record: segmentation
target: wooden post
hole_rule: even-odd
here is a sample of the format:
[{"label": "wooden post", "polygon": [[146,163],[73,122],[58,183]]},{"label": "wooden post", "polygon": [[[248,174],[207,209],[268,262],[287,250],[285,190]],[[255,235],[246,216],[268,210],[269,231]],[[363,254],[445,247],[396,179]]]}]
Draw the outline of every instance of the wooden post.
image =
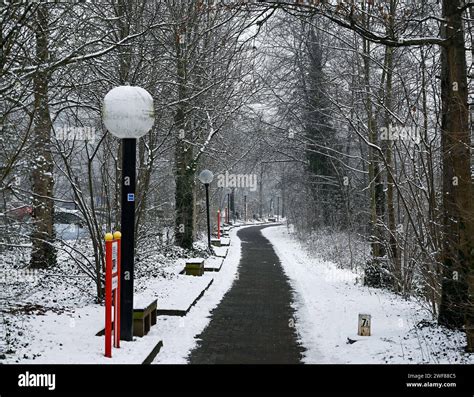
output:
[{"label": "wooden post", "polygon": [[358,329],[358,335],[361,336],[370,336],[371,334],[371,315],[369,314],[359,314]]}]

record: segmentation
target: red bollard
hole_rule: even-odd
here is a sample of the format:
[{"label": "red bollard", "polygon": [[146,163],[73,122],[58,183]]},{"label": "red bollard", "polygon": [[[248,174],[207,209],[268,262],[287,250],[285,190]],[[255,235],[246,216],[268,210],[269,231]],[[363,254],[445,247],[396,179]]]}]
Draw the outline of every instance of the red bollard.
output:
[{"label": "red bollard", "polygon": [[[111,358],[112,356],[112,326],[113,330],[114,347],[120,347],[120,276],[121,244],[121,232],[115,232],[114,234],[108,233],[105,236],[105,323],[105,356]],[[113,313],[113,322],[112,319],[112,311]]]},{"label": "red bollard", "polygon": [[105,275],[105,356],[110,358],[112,357],[111,348],[112,350],[111,339],[112,317],[112,259],[112,250],[113,236],[110,232],[105,235],[105,254],[106,258]]},{"label": "red bollard", "polygon": [[113,233],[114,239],[117,243],[117,287],[114,292],[114,298],[115,296],[114,305],[115,310],[114,313],[114,347],[119,348],[120,346],[120,286],[121,278],[120,280],[121,268],[121,232],[117,231]]}]

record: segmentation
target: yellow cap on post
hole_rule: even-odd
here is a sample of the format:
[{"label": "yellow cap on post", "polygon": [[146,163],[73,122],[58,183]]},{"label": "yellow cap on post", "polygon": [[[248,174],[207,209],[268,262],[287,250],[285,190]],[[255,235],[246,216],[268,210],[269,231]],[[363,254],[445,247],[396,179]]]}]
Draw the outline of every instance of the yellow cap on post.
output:
[{"label": "yellow cap on post", "polygon": [[105,236],[105,241],[112,241],[114,237],[112,234],[113,233],[106,233]]},{"label": "yellow cap on post", "polygon": [[122,236],[120,231],[115,231],[113,235],[114,239],[119,240],[117,239],[121,239],[121,235]]}]

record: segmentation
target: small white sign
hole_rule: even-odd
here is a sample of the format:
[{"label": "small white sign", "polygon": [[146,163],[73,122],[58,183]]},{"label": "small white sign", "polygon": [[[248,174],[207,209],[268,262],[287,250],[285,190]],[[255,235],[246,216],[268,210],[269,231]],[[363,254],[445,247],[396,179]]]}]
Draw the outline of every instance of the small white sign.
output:
[{"label": "small white sign", "polygon": [[117,272],[118,268],[117,270],[118,250],[118,242],[113,242],[112,245],[112,274],[118,273]]},{"label": "small white sign", "polygon": [[116,241],[115,240],[112,244],[112,259],[115,260],[117,259],[118,255],[118,242]]},{"label": "small white sign", "polygon": [[369,314],[359,314],[358,335],[361,336],[370,336],[371,334],[371,315]]},{"label": "small white sign", "polygon": [[117,289],[118,285],[118,275],[112,277],[112,290]]}]

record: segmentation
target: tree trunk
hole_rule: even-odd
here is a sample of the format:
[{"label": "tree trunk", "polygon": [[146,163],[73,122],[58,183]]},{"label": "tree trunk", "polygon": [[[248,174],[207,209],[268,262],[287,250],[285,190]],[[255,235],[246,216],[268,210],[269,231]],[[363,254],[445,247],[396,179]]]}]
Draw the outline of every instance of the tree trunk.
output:
[{"label": "tree trunk", "polygon": [[[54,208],[53,191],[54,187],[53,172],[53,163],[51,149],[51,131],[52,125],[50,115],[48,94],[50,73],[40,68],[36,73],[33,80],[35,113],[34,117],[33,146],[35,153],[35,157],[33,161],[31,177],[32,181],[33,209],[34,229],[31,236],[32,244],[32,250],[30,264],[31,268],[43,268],[53,266],[56,262],[56,251],[53,245],[54,239]],[[44,64],[49,61],[48,40],[48,12],[46,4],[38,5],[36,16],[35,34],[36,44],[36,58],[37,64]]]},{"label": "tree trunk", "polygon": [[474,318],[472,298],[474,294],[473,276],[474,258],[473,196],[471,174],[471,159],[468,102],[468,92],[464,33],[462,16],[459,10],[462,0],[444,0],[443,5],[443,17],[447,22],[442,34],[450,41],[441,49],[442,73],[442,141],[444,232],[442,258],[444,268],[443,287],[439,318],[441,324],[451,327],[460,328],[465,324],[468,335],[468,349],[474,351]]},{"label": "tree trunk", "polygon": [[[396,218],[394,202],[394,173],[393,150],[393,143],[389,138],[386,143],[385,152],[386,161],[388,169],[387,172],[387,212],[389,236],[389,249],[394,271],[394,290],[397,292],[402,292],[403,286],[401,262],[398,248]],[[391,121],[392,100],[393,60],[393,53],[394,49],[391,47],[386,47],[386,69],[387,73],[386,90],[385,94],[386,98],[386,113],[385,120],[387,131],[390,127]]]},{"label": "tree trunk", "polygon": [[[396,218],[394,202],[394,176],[393,141],[389,138],[386,143],[385,150],[385,154],[387,169],[387,212],[389,236],[389,253],[393,264],[394,276],[394,290],[401,293],[403,289],[402,271],[401,262],[398,248]],[[385,106],[386,110],[385,119],[385,127],[389,130],[391,122],[393,107],[393,67],[394,53],[395,49],[392,47],[386,47],[385,62],[386,77],[385,94]],[[390,15],[393,17],[389,19],[389,24],[387,34],[392,37],[394,34],[394,25],[396,9],[396,4],[394,0],[390,0]]]},{"label": "tree trunk", "polygon": [[179,34],[176,34],[176,68],[178,80],[178,105],[175,115],[175,125],[178,132],[178,137],[175,152],[176,180],[175,203],[176,218],[175,231],[175,243],[183,248],[191,249],[193,244],[193,235],[194,191],[195,183],[194,179],[195,171],[193,161],[193,152],[192,147],[188,142],[192,140],[185,121],[186,78],[186,65],[183,52],[181,46]]},{"label": "tree trunk", "polygon": [[[438,227],[439,209],[436,198],[436,187],[434,171],[434,165],[433,144],[428,134],[428,101],[426,67],[426,60],[425,49],[421,47],[421,66],[422,78],[421,87],[422,101],[423,123],[423,143],[426,156],[427,171],[428,201],[429,232],[434,242],[436,248],[440,247],[442,243],[440,240],[440,231]],[[429,285],[427,291],[431,304],[433,315],[437,317],[438,311],[439,296],[440,290],[439,286],[440,274],[440,267],[436,261],[429,265],[429,270],[426,276],[429,281]]]},{"label": "tree trunk", "polygon": [[[376,258],[383,257],[385,253],[382,243],[383,239],[380,228],[378,224],[378,220],[383,218],[384,214],[384,193],[383,184],[381,179],[378,155],[376,151],[373,147],[369,147],[369,172],[370,194],[371,232],[372,258]],[[370,45],[368,41],[364,39],[364,52],[363,56],[364,62],[364,74],[366,95],[365,102],[368,126],[369,142],[376,145],[377,141],[376,123],[373,114],[371,95],[370,90]]]}]

